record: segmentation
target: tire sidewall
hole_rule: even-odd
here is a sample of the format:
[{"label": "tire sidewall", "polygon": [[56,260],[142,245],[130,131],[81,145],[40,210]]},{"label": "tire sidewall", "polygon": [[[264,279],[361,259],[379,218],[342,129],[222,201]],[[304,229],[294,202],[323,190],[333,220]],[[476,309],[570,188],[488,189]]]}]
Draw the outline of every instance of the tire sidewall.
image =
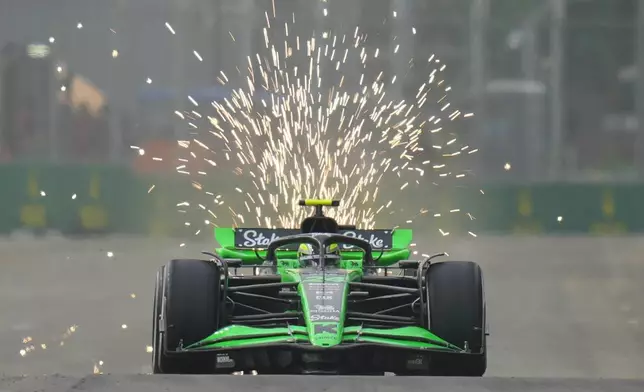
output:
[{"label": "tire sidewall", "polygon": [[160,268],[156,275],[155,292],[153,302],[154,309],[153,307],[152,350],[152,370],[154,374],[163,372],[161,361],[164,349],[163,340],[163,334],[160,330],[160,323],[162,322],[164,315],[163,302],[165,294],[164,291],[165,283],[165,266]]},{"label": "tire sidewall", "polygon": [[[481,376],[487,368],[487,358],[486,335],[487,330],[486,305],[483,276],[480,266],[475,262],[447,261],[432,264],[425,274],[428,316],[429,329],[439,337],[459,347],[464,348],[464,341],[468,342],[470,353],[447,364],[441,364],[446,374],[450,375],[473,376]],[[477,333],[475,328],[482,328]]]},{"label": "tire sidewall", "polygon": [[217,266],[210,262],[202,260],[188,259],[186,260],[172,260],[163,269],[155,298],[158,302],[154,305],[159,315],[153,327],[153,333],[158,336],[154,341],[156,345],[153,365],[158,373],[194,373],[207,372],[207,364],[195,362],[192,358],[187,357],[179,358],[169,352],[177,349],[179,342],[183,342],[184,347],[208,336],[216,331],[218,323],[220,275]]}]

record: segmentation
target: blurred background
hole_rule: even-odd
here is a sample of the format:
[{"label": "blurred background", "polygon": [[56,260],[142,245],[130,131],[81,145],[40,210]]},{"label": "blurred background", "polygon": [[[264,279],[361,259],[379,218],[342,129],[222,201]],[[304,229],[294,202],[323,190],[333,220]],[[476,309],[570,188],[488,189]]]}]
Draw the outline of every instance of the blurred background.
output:
[{"label": "blurred background", "polygon": [[[491,327],[489,375],[543,377],[643,377],[644,274],[642,236],[606,236],[644,231],[644,77],[644,0],[276,0],[276,30],[296,16],[293,33],[308,36],[328,31],[353,31],[357,24],[367,36],[368,51],[382,50],[374,69],[407,77],[386,92],[390,99],[414,100],[420,85],[428,80],[428,72],[410,70],[410,57],[419,65],[435,54],[444,63],[452,107],[475,116],[444,126],[479,151],[456,165],[469,176],[434,184],[433,179],[400,193],[400,181],[384,182],[381,191],[394,202],[378,226],[412,226],[420,254],[446,251],[456,259],[480,261],[485,274]],[[213,197],[195,191],[194,178],[177,175],[178,140],[191,137],[185,123],[174,113],[194,110],[193,98],[204,116],[231,93],[218,83],[222,69],[235,87],[246,74],[247,56],[267,55],[262,28],[273,7],[271,0],[0,0],[0,315],[0,374],[150,373],[150,320],[155,270],[171,258],[193,258],[214,247],[212,224],[229,225],[226,203],[213,219],[198,203],[214,207]],[[210,189],[233,200],[249,180],[225,167]],[[410,221],[398,209],[410,206],[428,208],[427,218]],[[345,68],[347,82],[359,80],[361,68]],[[546,236],[505,236],[512,233],[555,234]],[[401,54],[389,55],[399,43]]]},{"label": "blurred background", "polygon": [[[380,64],[385,72],[403,73],[410,67],[405,58],[424,59],[435,53],[448,67],[452,104],[474,112],[476,121],[454,123],[455,130],[479,150],[470,166],[480,184],[519,184],[532,187],[556,183],[634,184],[644,176],[644,135],[639,125],[644,116],[644,80],[638,77],[644,68],[644,1],[630,0],[370,0],[333,1],[291,0],[277,2],[279,24],[298,15],[295,31],[309,36],[313,29],[350,29],[357,24],[368,35],[367,46],[384,48],[403,43],[404,56],[383,56]],[[42,178],[56,178],[28,170],[35,167],[93,165],[101,170],[106,166],[131,173],[162,174],[173,170],[175,165],[154,163],[149,156],[172,156],[186,126],[173,113],[191,107],[188,95],[204,104],[223,99],[231,94],[216,83],[222,69],[232,76],[244,74],[248,58],[263,48],[265,13],[273,8],[270,0],[58,0],[3,1],[0,16],[0,43],[2,50],[0,89],[0,159],[4,165],[22,165],[27,174],[12,175],[25,179],[14,199],[38,199]],[[413,73],[390,94],[412,100],[427,74]],[[534,197],[516,190],[508,200],[517,215],[534,215]],[[88,198],[105,198],[107,174],[86,174]],[[599,215],[615,209],[615,196],[598,189],[596,201],[589,202]],[[48,226],[31,207],[31,218],[5,216],[4,223]],[[548,219],[562,224],[561,213],[551,212]],[[348,72],[347,79],[359,79],[359,68]],[[417,36],[401,35],[412,26],[418,31]],[[142,158],[130,146],[138,146],[147,152]],[[324,17],[323,9],[328,7],[331,17]],[[93,210],[94,221],[101,213]],[[177,33],[170,33],[166,23]]]}]

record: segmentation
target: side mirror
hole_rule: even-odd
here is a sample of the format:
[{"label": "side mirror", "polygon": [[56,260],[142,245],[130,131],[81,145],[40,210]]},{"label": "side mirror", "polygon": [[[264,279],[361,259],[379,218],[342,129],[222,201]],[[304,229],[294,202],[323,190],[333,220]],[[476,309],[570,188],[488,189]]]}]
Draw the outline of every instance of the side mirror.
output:
[{"label": "side mirror", "polygon": [[399,268],[402,269],[418,269],[420,262],[416,260],[403,260],[399,262]]}]

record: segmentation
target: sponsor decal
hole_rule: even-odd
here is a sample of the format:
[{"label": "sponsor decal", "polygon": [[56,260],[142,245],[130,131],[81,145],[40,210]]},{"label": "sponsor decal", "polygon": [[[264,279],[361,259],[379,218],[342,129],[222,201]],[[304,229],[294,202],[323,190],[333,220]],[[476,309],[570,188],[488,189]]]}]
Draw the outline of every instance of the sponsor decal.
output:
[{"label": "sponsor decal", "polygon": [[406,367],[411,370],[421,370],[426,368],[427,364],[424,356],[420,355],[414,357],[410,357],[406,362]]},{"label": "sponsor decal", "polygon": [[310,316],[310,320],[311,322],[324,321],[332,321],[339,322],[339,316],[337,315],[327,315],[323,314],[323,315],[318,314],[314,314]]},{"label": "sponsor decal", "polygon": [[337,325],[333,324],[315,324],[314,327],[314,334],[318,335],[319,334],[328,334],[337,335]]},{"label": "sponsor decal", "polygon": [[307,284],[305,282],[305,289],[309,298],[314,298],[318,301],[328,301],[337,298],[341,297],[341,293],[344,289],[344,285],[336,284],[317,283]]},{"label": "sponsor decal", "polygon": [[216,365],[215,363],[216,368],[233,368],[235,365],[235,361],[231,358],[230,358],[228,354],[222,353],[221,354],[217,354],[216,361]]},{"label": "sponsor decal", "polygon": [[289,230],[271,229],[235,229],[235,243],[238,248],[266,248],[273,241],[281,237],[296,233],[289,233]]},{"label": "sponsor decal", "polygon": [[[324,279],[337,279],[339,282],[316,282],[304,283],[304,286],[308,300],[309,322],[322,322],[322,327],[318,324],[314,324],[314,328],[315,334],[321,333],[318,331],[324,331],[328,328],[330,333],[337,334],[337,325],[340,321],[341,312],[346,285],[344,281],[347,277],[344,275],[340,276],[324,276]],[[313,278],[322,278],[322,276],[310,277]],[[326,326],[324,322],[331,323]]]},{"label": "sponsor decal", "polygon": [[[347,231],[343,233],[343,235],[360,239],[367,241],[373,248],[378,249],[389,249],[392,245],[391,241],[391,237],[390,231],[375,230],[373,231]],[[353,246],[344,244],[340,246],[346,250],[352,249]],[[387,238],[389,239],[389,243],[385,243]]]},{"label": "sponsor decal", "polygon": [[[300,230],[294,229],[279,229],[257,228],[237,228],[234,235],[235,241],[235,246],[239,249],[249,249],[266,248],[273,241],[279,238],[290,235],[300,234]],[[339,233],[346,236],[364,240],[370,243],[374,250],[383,249],[391,249],[393,244],[392,234],[392,230],[348,230]],[[287,250],[296,250],[298,244],[290,244],[281,248]],[[350,250],[355,247],[343,243],[340,247],[344,250]]]},{"label": "sponsor decal", "polygon": [[318,313],[341,313],[334,306],[330,305],[323,305],[317,304],[313,307],[312,311]]},{"label": "sponsor decal", "polygon": [[343,283],[346,279],[346,275],[331,275],[329,274],[321,275],[317,272],[315,275],[307,276],[303,273],[303,282],[308,284],[312,287],[340,287],[339,283]]}]

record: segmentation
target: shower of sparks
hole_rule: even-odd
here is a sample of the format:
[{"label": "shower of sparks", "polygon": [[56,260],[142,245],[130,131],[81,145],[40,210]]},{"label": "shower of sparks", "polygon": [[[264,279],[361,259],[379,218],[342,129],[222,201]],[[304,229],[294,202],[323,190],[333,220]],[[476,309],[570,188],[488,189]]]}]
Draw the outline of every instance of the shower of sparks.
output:
[{"label": "shower of sparks", "polygon": [[[46,350],[48,349],[48,345],[45,343],[40,343],[34,342],[34,340],[30,335],[22,339],[23,348],[19,350],[19,355],[23,357],[28,355],[37,351],[37,349]],[[59,342],[59,346],[64,346],[65,340],[69,339],[73,333],[77,331],[78,325],[72,325],[61,336],[57,336],[55,340]]]},{"label": "shower of sparks", "polygon": [[202,57],[197,51],[193,51],[193,53],[198,60],[202,62],[203,62],[203,58]]},{"label": "shower of sparks", "polygon": [[170,34],[176,35],[176,33],[172,26],[167,22],[166,21],[165,25],[167,29],[172,33]]},{"label": "shower of sparks", "polygon": [[[436,183],[447,178],[462,179],[467,173],[452,167],[450,160],[475,151],[470,146],[459,143],[455,134],[450,131],[450,122],[472,116],[455,108],[448,100],[449,87],[442,76],[446,66],[434,55],[421,61],[410,59],[409,64],[422,63],[429,67],[426,79],[416,89],[415,100],[407,101],[388,97],[387,91],[405,77],[373,69],[381,50],[368,47],[359,28],[355,28],[352,35],[325,34],[306,38],[293,34],[293,26],[271,23],[271,17],[266,13],[266,27],[262,30],[267,55],[256,54],[247,58],[248,75],[242,84],[231,82],[223,71],[217,79],[222,86],[230,86],[232,95],[220,102],[211,102],[215,112],[210,115],[199,113],[199,102],[188,96],[194,108],[174,113],[186,122],[187,136],[178,142],[181,152],[175,171],[192,179],[192,187],[211,199],[208,203],[189,203],[179,208],[185,213],[185,207],[196,208],[216,218],[207,204],[213,202],[217,208],[224,204],[223,198],[202,178],[217,170],[217,179],[231,179],[236,191],[224,207],[236,226],[255,224],[267,227],[296,227],[311,211],[296,207],[298,199],[307,198],[341,199],[341,208],[328,210],[328,215],[341,222],[349,222],[366,229],[375,228],[377,215],[390,214],[396,206],[395,193],[413,191],[415,185]],[[346,69],[358,63],[359,80],[352,80]],[[398,56],[400,45],[396,45],[388,56]],[[272,37],[283,33],[275,45]],[[450,234],[440,229],[442,235]]]},{"label": "shower of sparks", "polygon": [[96,363],[94,363],[93,368],[93,373],[96,374],[103,374],[102,367],[104,364],[105,363],[101,360]]}]

